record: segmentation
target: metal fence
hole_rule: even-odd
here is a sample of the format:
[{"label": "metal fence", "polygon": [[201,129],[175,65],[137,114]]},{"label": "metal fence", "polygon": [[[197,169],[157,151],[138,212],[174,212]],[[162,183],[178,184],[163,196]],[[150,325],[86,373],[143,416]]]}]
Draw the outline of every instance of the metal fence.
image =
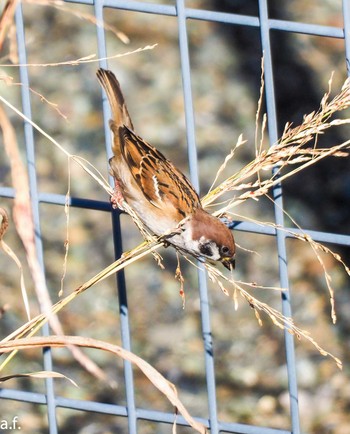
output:
[{"label": "metal fence", "polygon": [[[127,0],[69,0],[70,2],[93,6],[97,21],[103,21],[105,8],[120,9],[158,15],[160,20],[164,16],[172,17],[178,24],[179,47],[185,107],[189,164],[192,182],[198,188],[198,174],[194,116],[191,88],[191,73],[187,27],[190,20],[200,20],[227,24],[232,26],[254,27],[260,30],[261,46],[264,57],[264,63],[269,136],[271,143],[277,142],[278,136],[270,35],[271,31],[282,32],[291,32],[333,38],[345,39],[344,62],[349,62],[350,48],[350,0],[343,0],[344,28],[279,20],[269,18],[268,0],[258,0],[259,16],[251,16],[186,7],[185,0],[175,0],[169,4],[161,4]],[[200,419],[215,434],[221,432],[249,434],[298,434],[302,432],[298,406],[298,391],[293,336],[285,332],[285,347],[287,363],[290,404],[291,424],[289,430],[281,430],[244,424],[235,421],[222,423],[218,416],[214,359],[215,353],[215,344],[212,337],[206,278],[203,271],[199,271],[200,311],[201,315],[207,389],[208,409],[207,419]],[[7,388],[0,389],[0,399],[23,401],[46,406],[49,424],[49,433],[54,434],[60,432],[57,422],[56,409],[60,407],[89,412],[113,415],[117,418],[128,418],[128,432],[132,434],[138,431],[138,420],[148,420],[157,423],[173,424],[174,414],[138,408],[135,403],[132,365],[126,362],[124,368],[126,399],[126,406],[78,400],[61,397],[55,394],[53,379],[46,379],[46,393],[37,393]],[[42,194],[38,189],[35,170],[35,144],[32,126],[26,123],[24,129],[33,212],[35,217],[36,242],[42,265],[44,256],[44,250],[40,234],[40,212],[39,207],[42,202],[58,205],[64,204],[65,196]],[[263,234],[273,236],[277,238],[280,284],[284,288],[289,288],[286,246],[288,232],[247,222],[238,221],[235,225],[235,230]],[[124,348],[132,350],[130,342],[130,334],[126,286],[123,273],[119,273],[117,278],[119,290],[121,335]],[[15,12],[19,61],[21,65],[27,65],[25,30],[21,3]],[[31,105],[27,66],[20,66],[21,92],[24,114],[31,119]],[[350,246],[350,236],[311,231],[310,235],[317,241]],[[283,202],[281,186],[276,186],[273,190],[275,221],[279,227],[284,228]],[[70,205],[100,210],[109,209],[109,204],[73,198]],[[104,29],[97,26],[97,36],[99,57],[103,58],[107,57]],[[285,316],[292,316],[290,294],[284,293],[282,299],[282,309]],[[114,221],[116,250],[117,255],[121,253],[119,221],[117,216]],[[53,361],[50,349],[43,352],[43,365],[45,370],[52,370]],[[0,188],[0,195],[4,197],[13,197],[13,190],[6,188]],[[109,117],[107,104],[105,100],[106,128],[106,137],[109,137],[107,121]],[[186,426],[186,421],[181,417],[177,417],[177,424]],[[101,61],[100,66],[106,68],[107,62]]]}]

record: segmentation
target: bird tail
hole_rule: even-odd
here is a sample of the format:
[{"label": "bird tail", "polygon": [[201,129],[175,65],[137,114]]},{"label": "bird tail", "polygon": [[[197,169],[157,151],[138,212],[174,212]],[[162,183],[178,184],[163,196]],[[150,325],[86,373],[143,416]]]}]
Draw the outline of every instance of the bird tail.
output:
[{"label": "bird tail", "polygon": [[[105,91],[108,98],[112,113],[112,120],[110,121],[110,125],[114,135],[119,134],[119,128],[126,127],[133,131],[133,126],[120,86],[119,82],[115,76],[111,71],[100,68],[96,74],[99,81]],[[117,145],[114,139],[113,147],[113,152],[118,153],[121,151],[118,149],[114,149]]]}]

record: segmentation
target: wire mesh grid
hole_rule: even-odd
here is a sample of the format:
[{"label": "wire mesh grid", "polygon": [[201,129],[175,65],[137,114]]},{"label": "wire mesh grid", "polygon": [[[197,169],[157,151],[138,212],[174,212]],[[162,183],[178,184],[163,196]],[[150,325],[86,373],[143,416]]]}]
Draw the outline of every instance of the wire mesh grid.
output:
[{"label": "wire mesh grid", "polygon": [[[189,165],[191,180],[195,187],[199,187],[194,111],[192,97],[191,72],[188,33],[188,23],[199,20],[236,26],[257,28],[260,33],[261,51],[264,55],[265,92],[270,143],[275,143],[278,138],[278,132],[271,43],[271,31],[297,33],[332,38],[345,39],[344,63],[348,58],[350,46],[350,1],[343,0],[344,28],[280,20],[269,18],[267,0],[258,0],[258,16],[251,16],[186,7],[185,0],[177,0],[170,4],[161,4],[138,1],[108,0],[70,0],[70,2],[93,6],[97,22],[103,22],[106,10],[123,10],[156,15],[161,19],[166,16],[176,20],[178,28],[179,50],[182,78]],[[298,390],[293,336],[285,332],[285,347],[288,377],[288,392],[290,399],[290,428],[285,430],[232,422],[223,422],[219,417],[217,399],[216,370],[214,361],[215,353],[210,316],[210,303],[204,270],[198,270],[198,284],[200,296],[200,309],[207,394],[208,413],[206,418],[198,418],[214,433],[225,432],[247,434],[251,433],[268,434],[301,433],[298,403]],[[8,388],[3,388],[0,392],[0,398],[44,405],[47,410],[49,432],[52,434],[60,432],[56,414],[58,408],[66,408],[88,412],[112,415],[116,418],[127,418],[127,431],[131,434],[138,432],[138,424],[141,419],[158,423],[173,424],[175,414],[140,408],[136,405],[133,367],[125,361],[124,373],[126,405],[119,405],[60,397],[56,394],[53,379],[45,379],[46,387],[44,393],[38,393]],[[24,133],[32,206],[35,222],[36,244],[42,266],[44,269],[44,248],[41,237],[41,226],[40,205],[44,203],[63,206],[65,202],[65,195],[41,193],[38,187],[36,171],[35,139],[33,129],[29,123],[24,123]],[[251,222],[236,221],[234,230],[273,236],[277,238],[277,248],[280,284],[284,289],[289,287],[286,240],[290,235],[286,231],[256,224]],[[25,27],[22,7],[19,3],[15,13],[20,75],[23,112],[28,118],[32,119],[31,106],[30,86],[27,63]],[[124,274],[120,272],[117,277],[120,311],[120,330],[123,347],[132,351],[129,312],[126,293],[126,284]],[[350,246],[350,236],[314,231],[308,231],[314,240],[345,246]],[[275,223],[281,228],[285,227],[281,186],[276,186],[273,190]],[[109,203],[72,197],[70,206],[109,212]],[[99,59],[107,58],[105,30],[102,26],[97,26],[97,42]],[[113,220],[115,250],[117,258],[122,252],[119,215],[115,214]],[[282,299],[282,310],[285,316],[291,316],[291,302],[289,292],[284,292]],[[48,371],[53,370],[53,361],[50,349],[43,351],[43,368]],[[110,154],[109,132],[108,128],[109,110],[106,100],[104,100],[105,125],[107,154]],[[1,187],[0,196],[11,198],[15,192],[10,188]],[[186,421],[179,415],[176,419],[178,425],[188,426]],[[100,67],[108,68],[107,60],[100,60]],[[45,328],[44,333],[49,333],[49,329]]]}]

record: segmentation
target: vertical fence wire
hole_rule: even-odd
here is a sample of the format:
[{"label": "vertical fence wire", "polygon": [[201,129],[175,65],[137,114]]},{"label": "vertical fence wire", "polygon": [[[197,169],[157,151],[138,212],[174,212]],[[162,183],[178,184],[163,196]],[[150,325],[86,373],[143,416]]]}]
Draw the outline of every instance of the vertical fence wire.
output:
[{"label": "vertical fence wire", "polygon": [[[97,22],[103,22],[104,8],[109,7],[173,17],[177,19],[182,80],[183,86],[189,163],[191,179],[196,188],[199,188],[194,113],[191,86],[191,70],[187,29],[188,18],[246,26],[259,27],[264,62],[268,126],[271,143],[275,143],[278,139],[277,118],[275,103],[272,54],[270,36],[271,30],[282,31],[293,31],[302,33],[345,38],[346,57],[349,71],[350,41],[350,0],[343,0],[344,31],[339,28],[281,21],[269,19],[267,0],[258,0],[259,8],[259,18],[234,14],[186,8],[185,0],[175,0],[173,5],[164,5],[139,1],[111,0],[66,0],[72,3],[93,5]],[[208,408],[208,419],[198,419],[209,427],[212,434],[223,432],[245,434],[300,434],[300,426],[294,343],[292,335],[285,331],[285,346],[289,386],[291,426],[289,431],[223,421],[218,420],[213,340],[210,322],[210,311],[206,278],[202,268],[198,274],[202,328],[204,347]],[[116,417],[128,417],[128,434],[137,434],[137,419],[145,419],[161,423],[172,423],[175,417],[171,414],[136,408],[133,374],[131,363],[124,362],[124,375],[126,395],[126,406],[75,400],[55,395],[53,379],[46,379],[46,393],[41,394],[18,390],[0,389],[0,398],[16,400],[46,405],[50,434],[59,433],[56,417],[56,407],[60,407],[112,415]],[[38,191],[35,164],[35,139],[33,127],[25,121],[24,127],[29,177],[36,236],[35,240],[41,266],[44,271],[44,255],[40,229],[40,201],[62,205],[64,198],[51,195],[41,196]],[[291,304],[289,286],[286,246],[286,233],[279,229],[263,228],[248,222],[237,224],[238,230],[275,235],[278,249],[280,282],[282,287],[287,289],[282,296],[282,310],[284,315],[291,316]],[[31,111],[25,42],[24,26],[21,3],[19,4],[15,14],[20,67],[21,89],[24,114],[31,120]],[[122,345],[128,350],[132,350],[125,278],[123,273],[118,273],[117,277]],[[282,189],[280,184],[273,189],[275,220],[278,227],[284,228]],[[350,245],[350,236],[320,233],[308,231],[317,240],[330,241],[345,245]],[[119,212],[113,212],[112,219],[114,233],[116,257],[120,257],[122,250]],[[110,136],[108,122],[110,111],[105,95],[103,95],[103,106],[105,125],[107,156],[111,155]],[[107,58],[107,51],[104,30],[102,26],[97,26],[98,49],[100,58]],[[78,206],[94,209],[106,209],[104,203],[100,206],[92,201],[88,203],[77,198],[71,201]],[[43,352],[43,364],[45,370],[52,370],[52,356],[49,348]],[[0,196],[13,197],[13,190],[0,187]],[[181,425],[187,425],[183,418],[179,417],[177,422]],[[108,63],[102,59],[100,66],[106,68]],[[45,326],[44,333],[49,334],[49,329]]]},{"label": "vertical fence wire", "polygon": [[[191,181],[199,193],[199,181],[195,132],[194,110],[193,106],[191,84],[191,70],[189,56],[189,44],[186,26],[186,13],[184,0],[177,0],[176,4],[177,8],[177,15],[179,34],[179,44],[183,87],[185,111],[188,153]],[[209,426],[212,434],[216,434],[219,432],[217,412],[215,377],[214,352],[210,319],[210,313],[207,281],[204,268],[202,264],[198,263],[199,268],[198,273],[198,277],[200,300],[200,306],[202,330],[203,339],[208,403],[209,415]]]},{"label": "vertical fence wire", "polygon": [[[128,351],[132,351],[131,342],[131,338],[129,320],[129,313],[126,288],[125,275],[123,270],[116,275],[118,289],[121,339],[123,347]],[[137,423],[132,364],[125,360],[124,363],[124,373],[126,397],[126,404],[128,419],[128,429],[130,434],[137,434]],[[112,214],[112,223],[114,238],[113,236],[116,258],[120,258],[123,252],[122,245],[122,234],[120,220],[120,211],[114,210]],[[103,97],[104,120],[106,143],[106,153],[111,158],[111,136],[109,126],[109,120],[111,116],[110,110],[107,98],[103,90]],[[104,29],[102,26],[97,26],[97,36],[99,59],[106,59],[108,54],[107,51]],[[98,22],[104,22],[104,17],[103,13],[104,7],[103,1],[99,0],[95,0],[95,14]],[[107,69],[108,67],[106,60],[100,60],[100,67]],[[109,179],[112,186],[113,181],[110,174]]]},{"label": "vertical fence wire", "polygon": [[[39,199],[36,170],[35,151],[35,140],[33,126],[25,120],[24,125],[24,134],[26,146],[27,166],[31,204],[34,226],[34,234],[37,257],[44,274],[44,256],[43,245],[41,236]],[[21,87],[22,107],[23,113],[28,119],[32,119],[31,111],[30,90],[28,71],[26,66],[27,62],[25,37],[24,24],[21,3],[16,9],[15,16],[17,33],[18,55],[20,65],[19,69],[22,86]],[[54,382],[52,378],[45,379],[46,389],[47,410],[50,434],[56,434],[57,430],[55,402]],[[52,371],[52,356],[50,347],[43,350],[43,366],[46,371]],[[46,323],[42,330],[44,335],[49,335],[49,327]]]},{"label": "vertical fence wire", "polygon": [[[271,145],[277,143],[279,135],[276,108],[271,47],[267,0],[259,0],[260,27],[264,66],[265,93],[267,110],[268,128],[269,136]],[[282,294],[282,311],[283,315],[289,318],[292,314],[288,273],[287,255],[283,207],[282,188],[282,184],[276,184],[273,188],[274,209],[276,226],[276,235],[280,281],[280,286],[285,289]],[[298,392],[294,348],[294,336],[288,332],[288,326],[286,326],[284,331],[285,339],[285,347],[287,364],[292,430],[293,434],[300,434],[298,398]],[[275,167],[272,172],[276,176],[279,167]]]}]

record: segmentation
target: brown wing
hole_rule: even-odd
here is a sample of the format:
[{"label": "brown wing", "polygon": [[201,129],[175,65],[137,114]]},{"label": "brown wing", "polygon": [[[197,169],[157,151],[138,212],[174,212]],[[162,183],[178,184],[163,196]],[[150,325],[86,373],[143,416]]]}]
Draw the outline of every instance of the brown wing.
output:
[{"label": "brown wing", "polygon": [[200,200],[198,195],[189,181],[162,153],[135,134],[127,126],[123,131],[121,139],[121,151],[124,158],[127,163],[134,178],[144,194],[152,204],[160,208],[169,200],[174,207],[178,209],[180,213],[186,215],[194,209],[200,207]]},{"label": "brown wing", "polygon": [[110,127],[114,135],[113,146],[113,153],[117,159],[122,157],[127,164],[134,179],[146,198],[156,207],[161,208],[170,201],[176,210],[184,217],[194,209],[200,207],[200,200],[196,192],[191,184],[185,176],[168,160],[156,149],[142,139],[133,132],[133,125],[124,100],[119,83],[115,76],[111,71],[100,69],[97,72],[97,77],[104,89],[108,98],[111,108],[113,118],[110,121]]}]

